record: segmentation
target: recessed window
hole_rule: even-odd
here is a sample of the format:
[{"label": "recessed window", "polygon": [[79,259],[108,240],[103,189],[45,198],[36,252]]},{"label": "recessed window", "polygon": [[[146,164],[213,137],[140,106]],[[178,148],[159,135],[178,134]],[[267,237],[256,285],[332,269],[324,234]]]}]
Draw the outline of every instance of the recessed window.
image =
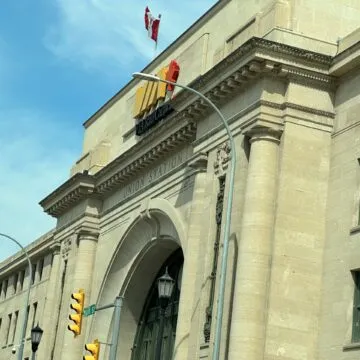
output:
[{"label": "recessed window", "polygon": [[24,282],[25,276],[25,269],[21,271],[19,277],[20,277],[19,280],[19,287],[18,291],[22,291],[23,289]]},{"label": "recessed window", "polygon": [[9,314],[8,317],[8,323],[6,335],[6,343],[4,344],[8,344],[9,342],[10,327],[11,327],[12,314]]},{"label": "recessed window", "polygon": [[14,276],[13,283],[14,293],[16,293],[18,289],[17,290],[17,285],[19,277],[19,275],[17,272]]},{"label": "recessed window", "polygon": [[5,298],[6,298],[7,291],[8,285],[8,280],[5,280],[3,284],[4,299]]},{"label": "recessed window", "polygon": [[37,310],[38,304],[36,301],[33,305],[33,314],[32,325],[32,329],[35,325],[35,324],[37,316]]},{"label": "recessed window", "polygon": [[38,268],[39,276],[39,281],[43,280],[42,279],[44,264],[44,257],[39,263],[39,270]]},{"label": "recessed window", "polygon": [[360,342],[360,271],[356,271],[352,272],[354,283],[354,290],[353,309],[353,316],[352,337],[352,342]]},{"label": "recessed window", "polygon": [[31,284],[34,284],[35,280],[36,272],[36,264],[33,264],[32,267],[32,273]]},{"label": "recessed window", "polygon": [[19,311],[16,311],[14,315],[15,316],[14,321],[14,327],[12,337],[12,344],[14,344],[15,337],[17,328],[17,324],[18,320]]}]

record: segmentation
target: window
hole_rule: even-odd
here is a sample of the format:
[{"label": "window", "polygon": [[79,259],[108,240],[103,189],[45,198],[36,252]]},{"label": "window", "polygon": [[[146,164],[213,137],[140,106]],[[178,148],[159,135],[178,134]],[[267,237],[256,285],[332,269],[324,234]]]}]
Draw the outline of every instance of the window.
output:
[{"label": "window", "polygon": [[33,264],[32,267],[32,273],[31,284],[34,284],[35,280],[36,272],[36,264]]},{"label": "window", "polygon": [[38,268],[39,276],[39,281],[43,280],[42,279],[44,264],[44,257],[39,263],[39,270]]},{"label": "window", "polygon": [[352,342],[359,342],[360,340],[360,271],[355,271],[351,274],[353,275],[354,285],[354,289],[353,310],[353,319],[352,338]]},{"label": "window", "polygon": [[17,327],[17,326],[19,311],[16,311],[14,315],[15,316],[14,321],[14,327],[12,337],[12,344],[14,343]]},{"label": "window", "polygon": [[26,313],[26,330],[28,327],[29,320],[30,306],[29,305],[28,305]]},{"label": "window", "polygon": [[19,290],[17,291],[22,291],[23,289],[24,282],[25,276],[25,269],[21,271],[19,277],[20,275],[19,284]]},{"label": "window", "polygon": [[33,305],[33,316],[32,325],[32,329],[35,325],[37,312],[37,308],[38,304],[36,301]]},{"label": "window", "polygon": [[8,323],[6,337],[6,343],[4,344],[8,344],[9,342],[9,336],[11,324],[12,316],[12,314],[9,314],[8,317]]},{"label": "window", "polygon": [[4,298],[6,298],[6,296],[8,285],[8,280],[5,280],[3,286]]}]

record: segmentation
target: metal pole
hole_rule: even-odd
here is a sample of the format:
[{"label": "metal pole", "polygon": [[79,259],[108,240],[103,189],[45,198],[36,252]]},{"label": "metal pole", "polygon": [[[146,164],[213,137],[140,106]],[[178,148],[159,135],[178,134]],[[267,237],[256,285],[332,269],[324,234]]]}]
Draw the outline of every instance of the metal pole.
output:
[{"label": "metal pole", "polygon": [[166,308],[160,307],[160,323],[158,336],[156,346],[156,353],[155,360],[161,360],[161,354],[164,332],[165,314]]},{"label": "metal pole", "polygon": [[123,297],[119,296],[115,298],[114,307],[114,319],[112,335],[112,340],[110,350],[109,360],[116,360],[118,344],[119,340],[120,326],[120,320],[121,310],[123,299]]},{"label": "metal pole", "polygon": [[220,280],[218,296],[216,317],[217,317],[216,321],[213,353],[212,360],[219,360],[220,353],[221,335],[224,306],[224,298],[226,281],[227,263],[230,234],[231,215],[233,199],[234,185],[236,162],[236,153],[234,139],[227,122],[220,110],[213,102],[204,95],[196,90],[187,86],[165,80],[158,78],[158,81],[168,83],[184,89],[196,94],[210,105],[218,115],[224,126],[228,136],[231,154],[231,166],[229,176],[229,181],[228,198],[226,210],[226,215],[224,229],[223,250],[221,262]]},{"label": "metal pole", "polygon": [[32,360],[33,360],[37,359],[35,357],[35,352],[32,352]]},{"label": "metal pole", "polygon": [[23,358],[24,347],[26,334],[26,329],[28,317],[28,313],[27,309],[29,304],[30,293],[32,277],[33,277],[32,265],[28,254],[24,247],[16,240],[8,235],[1,233],[0,232],[0,236],[2,236],[12,241],[18,245],[21,249],[25,256],[28,262],[29,270],[29,284],[26,297],[25,299],[24,316],[21,334],[20,341],[19,350],[17,359],[22,360]]}]

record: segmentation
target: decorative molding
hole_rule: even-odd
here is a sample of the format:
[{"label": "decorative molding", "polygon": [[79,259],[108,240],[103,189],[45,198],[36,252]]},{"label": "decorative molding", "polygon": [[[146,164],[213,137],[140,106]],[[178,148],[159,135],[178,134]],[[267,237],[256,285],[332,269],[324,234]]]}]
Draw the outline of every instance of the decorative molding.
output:
[{"label": "decorative molding", "polygon": [[61,251],[62,258],[65,260],[68,258],[70,253],[71,253],[73,245],[73,238],[74,237],[70,236],[67,238],[62,242]]},{"label": "decorative molding", "polygon": [[326,74],[296,67],[282,64],[279,64],[276,68],[275,73],[280,76],[286,77],[290,80],[303,81],[307,86],[312,85],[320,85],[320,87],[332,88],[336,87],[338,81],[336,78]]},{"label": "decorative molding", "polygon": [[[111,191],[120,184],[124,183],[136,174],[153,163],[166,156],[170,152],[172,152],[182,144],[191,142],[194,138],[196,130],[195,123],[188,123],[188,124],[174,133],[128,165],[113,174],[104,181],[99,182],[96,187],[96,193],[103,194]],[[97,174],[97,178],[101,176]]]},{"label": "decorative molding", "polygon": [[90,240],[97,241],[99,236],[99,231],[100,230],[81,226],[83,227],[80,228],[75,230],[75,233],[77,237],[77,243],[78,245],[81,240]]},{"label": "decorative molding", "polygon": [[217,270],[221,232],[222,217],[224,204],[224,196],[226,180],[226,176],[219,177],[219,190],[217,195],[216,210],[215,214],[216,224],[216,234],[215,238],[212,269],[210,277],[210,286],[209,303],[206,309],[205,314],[205,321],[203,331],[205,343],[208,343],[210,340],[214,301],[215,299],[215,287]]},{"label": "decorative molding", "polygon": [[61,250],[61,244],[60,242],[56,242],[52,244],[51,243],[50,247],[49,247],[53,255],[59,255]]},{"label": "decorative molding", "polygon": [[222,176],[225,172],[227,168],[231,155],[230,156],[231,150],[230,145],[228,141],[226,141],[217,148],[216,155],[216,159],[214,162],[214,166],[215,174],[219,176]]},{"label": "decorative molding", "polygon": [[253,126],[245,128],[243,132],[245,135],[250,137],[250,143],[252,143],[256,141],[260,141],[262,140],[274,142],[278,144],[280,143],[280,139],[282,134],[282,130],[276,128],[253,124]]},{"label": "decorative molding", "polygon": [[208,158],[207,154],[203,153],[197,153],[189,160],[188,167],[203,172],[207,172]]},{"label": "decorative molding", "polygon": [[196,131],[196,123],[187,121],[182,127],[178,129],[156,145],[141,155],[124,167],[120,165],[127,161],[131,155],[135,155],[142,147],[142,142],[138,143],[127,152],[121,155],[110,163],[105,168],[94,175],[90,175],[87,173],[79,173],[75,175],[40,202],[45,212],[55,217],[59,217],[75,204],[88,197],[102,197],[130,179],[142,170],[148,167],[160,159],[165,158],[167,154],[172,153],[182,145],[193,141]]},{"label": "decorative molding", "polygon": [[44,211],[51,215],[56,217],[60,215],[73,204],[77,203],[83,199],[94,193],[95,188],[95,184],[94,177],[86,172],[76,174],[53,192],[41,201],[40,204],[43,207]]}]

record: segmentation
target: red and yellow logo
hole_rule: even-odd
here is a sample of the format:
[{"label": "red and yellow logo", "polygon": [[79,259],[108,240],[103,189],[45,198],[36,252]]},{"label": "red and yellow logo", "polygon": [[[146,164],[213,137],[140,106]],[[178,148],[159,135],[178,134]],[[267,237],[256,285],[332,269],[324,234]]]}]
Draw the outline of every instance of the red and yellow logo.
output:
[{"label": "red and yellow logo", "polygon": [[[158,82],[146,81],[145,84],[139,87],[136,92],[134,110],[133,114],[135,119],[140,119],[147,115],[154,110],[160,105],[167,99],[171,98],[172,93],[174,89],[174,85],[164,83],[160,81]],[[178,63],[174,60],[172,60],[169,65],[161,69],[157,74],[160,79],[170,81],[176,83],[179,75],[180,69]]]}]

